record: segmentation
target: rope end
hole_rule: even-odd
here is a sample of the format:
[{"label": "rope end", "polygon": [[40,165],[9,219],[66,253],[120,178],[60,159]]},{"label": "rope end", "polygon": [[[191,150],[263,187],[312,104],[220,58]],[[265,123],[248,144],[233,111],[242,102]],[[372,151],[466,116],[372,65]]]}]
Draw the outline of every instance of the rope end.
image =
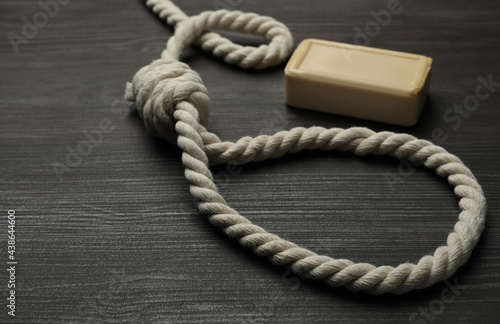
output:
[{"label": "rope end", "polygon": [[131,102],[135,102],[135,98],[133,92],[133,88],[132,83],[128,82],[127,82],[125,90],[124,98],[128,101]]}]

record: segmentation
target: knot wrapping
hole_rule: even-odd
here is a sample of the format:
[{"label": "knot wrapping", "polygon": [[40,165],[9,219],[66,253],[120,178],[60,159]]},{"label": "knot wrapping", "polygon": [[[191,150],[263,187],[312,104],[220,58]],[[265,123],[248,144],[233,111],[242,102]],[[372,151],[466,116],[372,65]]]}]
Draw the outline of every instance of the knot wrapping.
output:
[{"label": "knot wrapping", "polygon": [[125,96],[128,101],[135,102],[139,116],[143,119],[147,129],[151,135],[163,138],[172,144],[176,144],[177,134],[174,127],[174,116],[175,106],[182,101],[190,102],[198,111],[199,123],[203,125],[207,122],[209,111],[209,102],[208,91],[204,85],[200,76],[186,64],[173,59],[158,59],[138,71],[134,77],[132,83],[127,83]]}]

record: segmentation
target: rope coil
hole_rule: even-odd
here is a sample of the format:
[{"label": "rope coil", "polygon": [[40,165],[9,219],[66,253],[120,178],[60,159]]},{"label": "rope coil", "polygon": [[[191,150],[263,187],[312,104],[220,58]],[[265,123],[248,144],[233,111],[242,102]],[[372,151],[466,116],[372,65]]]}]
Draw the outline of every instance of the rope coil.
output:
[{"label": "rope coil", "polygon": [[[179,146],[183,150],[182,159],[191,194],[197,199],[199,210],[208,216],[212,224],[260,256],[266,257],[275,265],[287,267],[312,279],[320,279],[332,286],[342,286],[355,291],[365,291],[372,294],[392,293],[399,294],[416,289],[422,289],[452,276],[469,258],[483,231],[486,213],[486,201],[481,188],[471,171],[454,155],[428,141],[418,139],[410,135],[387,132],[375,132],[366,128],[353,127],[348,129],[313,127],[307,129],[300,127],[274,134],[242,138],[236,142],[222,142],[215,134],[208,132],[204,126],[210,113],[208,92],[199,75],[179,59],[183,50],[193,43],[230,63],[246,68],[262,69],[282,63],[292,53],[293,39],[287,27],[273,18],[237,11],[207,11],[189,18],[169,0],[147,0],[146,5],[176,29],[161,57],[138,71],[126,88],[125,99],[134,103],[149,132]],[[448,179],[460,201],[461,212],[452,232],[448,235],[447,245],[437,248],[433,254],[422,257],[417,264],[405,263],[396,267],[372,265],[318,255],[266,231],[232,209],[218,192],[209,165],[234,161],[241,164],[279,157],[283,154],[315,149],[349,151],[361,156],[369,154],[386,155],[409,160],[435,170],[437,174]],[[257,47],[241,46],[211,31],[211,29],[224,29],[265,36],[271,43]]]}]

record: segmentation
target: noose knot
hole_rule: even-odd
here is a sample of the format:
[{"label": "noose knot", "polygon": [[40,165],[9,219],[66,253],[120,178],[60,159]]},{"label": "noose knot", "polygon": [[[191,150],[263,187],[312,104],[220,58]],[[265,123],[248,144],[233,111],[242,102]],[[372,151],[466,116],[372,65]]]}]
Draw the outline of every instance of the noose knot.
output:
[{"label": "noose knot", "polygon": [[172,144],[176,144],[177,135],[174,127],[175,123],[173,115],[177,104],[184,101],[191,103],[198,111],[199,121],[202,125],[206,124],[209,113],[209,101],[208,90],[204,85],[200,76],[186,64],[174,59],[164,58],[154,61],[150,64],[140,69],[135,75],[131,83],[127,84],[125,97],[127,100],[135,103],[139,115],[143,120],[149,132],[154,136],[163,138]]}]

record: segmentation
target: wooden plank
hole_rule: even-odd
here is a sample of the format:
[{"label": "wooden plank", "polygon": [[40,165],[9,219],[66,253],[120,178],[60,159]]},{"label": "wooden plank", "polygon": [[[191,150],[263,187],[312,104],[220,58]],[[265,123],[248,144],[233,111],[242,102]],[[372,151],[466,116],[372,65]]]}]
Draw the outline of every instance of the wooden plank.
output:
[{"label": "wooden plank", "polygon": [[[72,1],[60,6],[57,12],[16,54],[7,36],[10,31],[22,35],[23,16],[30,20],[40,8],[37,2],[24,0],[0,2],[0,31],[0,104],[2,125],[0,135],[3,230],[7,232],[7,209],[16,210],[17,259],[16,319],[9,317],[5,305],[0,322],[39,323],[113,323],[117,322],[158,323],[283,323],[378,322],[497,323],[500,297],[499,145],[500,91],[499,87],[473,112],[464,116],[448,111],[474,93],[480,76],[500,81],[498,30],[500,26],[500,3],[491,1],[401,1],[402,10],[368,40],[370,46],[427,55],[434,59],[430,98],[417,127],[405,128],[285,107],[283,99],[283,66],[262,72],[242,71],[192,47],[183,57],[203,78],[211,96],[211,113],[208,127],[223,139],[230,140],[302,126],[346,127],[357,126],[408,133],[431,140],[441,128],[444,138],[442,145],[460,157],[472,169],[487,194],[489,209],[486,232],[470,260],[449,282],[458,284],[457,294],[447,291],[446,283],[402,296],[369,296],[325,287],[320,283],[300,280],[239,246],[212,227],[194,207],[183,172],[178,149],[149,136],[141,122],[122,99],[124,86],[139,68],[158,57],[172,30],[153,15],[140,1]],[[338,152],[307,152],[242,167],[242,173],[226,177],[224,166],[216,168],[220,190],[234,208],[268,230],[316,252],[378,265],[414,262],[443,243],[458,216],[457,200],[447,182],[427,170],[409,167],[387,157],[360,157]],[[275,1],[185,1],[178,3],[190,15],[225,5],[244,11],[253,11],[278,18],[289,26],[297,42],[309,37],[355,43],[357,31],[376,19],[369,12],[387,9],[388,1]],[[68,153],[76,148],[104,121],[111,123],[112,130],[103,134],[80,160]],[[231,34],[232,39],[248,44],[259,44],[259,38]],[[2,299],[6,302],[8,273],[1,272]],[[52,163],[67,164],[66,158],[72,166],[57,176]],[[2,261],[7,258],[7,238],[0,236]],[[454,300],[442,304],[443,293]]]}]

